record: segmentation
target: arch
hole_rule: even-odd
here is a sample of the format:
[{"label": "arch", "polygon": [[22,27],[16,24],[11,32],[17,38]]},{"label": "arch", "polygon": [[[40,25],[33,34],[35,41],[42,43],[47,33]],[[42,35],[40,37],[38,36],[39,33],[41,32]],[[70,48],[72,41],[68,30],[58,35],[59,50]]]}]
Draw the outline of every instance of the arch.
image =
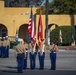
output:
[{"label": "arch", "polygon": [[8,31],[7,27],[5,25],[1,24],[0,25],[0,35],[1,37],[5,37],[7,35]]},{"label": "arch", "polygon": [[21,38],[25,40],[27,37],[26,38],[28,28],[28,24],[22,24],[19,28],[19,38]]},{"label": "arch", "polygon": [[53,28],[57,28],[58,26],[59,25],[52,23],[54,24],[49,24],[48,27],[49,29],[53,27],[51,26],[56,26]]}]

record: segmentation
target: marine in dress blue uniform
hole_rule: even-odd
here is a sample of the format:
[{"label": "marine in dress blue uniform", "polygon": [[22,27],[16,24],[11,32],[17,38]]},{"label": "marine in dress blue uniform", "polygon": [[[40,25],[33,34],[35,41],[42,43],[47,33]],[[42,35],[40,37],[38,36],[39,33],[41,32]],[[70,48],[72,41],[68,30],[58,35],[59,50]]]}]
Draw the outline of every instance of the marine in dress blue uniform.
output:
[{"label": "marine in dress blue uniform", "polygon": [[9,51],[10,45],[10,39],[9,41],[8,36],[4,37],[6,38],[6,56],[8,59],[9,55]]},{"label": "marine in dress blue uniform", "polygon": [[1,38],[3,39],[2,42],[2,49],[1,53],[3,58],[6,58],[6,42],[5,37]]},{"label": "marine in dress blue uniform", "polygon": [[55,70],[56,68],[56,53],[58,49],[57,45],[54,44],[54,40],[53,42],[52,40],[51,45],[49,45],[50,54],[51,66],[50,70]]},{"label": "marine in dress blue uniform", "polygon": [[19,41],[19,43],[16,47],[16,55],[18,67],[17,66],[18,73],[23,73],[23,69],[24,61],[24,57],[26,57],[26,53],[24,45],[22,43],[23,40],[21,39],[17,40]]},{"label": "marine in dress blue uniform", "polygon": [[27,42],[24,42],[24,45],[26,53],[26,57],[24,59],[24,64],[23,69],[27,69],[27,64],[28,52],[28,46]]},{"label": "marine in dress blue uniform", "polygon": [[41,47],[39,47],[39,51],[38,54],[39,58],[39,62],[40,68],[38,69],[44,69],[44,65],[45,53],[46,48],[44,43],[44,39],[42,39],[41,42]]},{"label": "marine in dress blue uniform", "polygon": [[36,43],[33,48],[31,44],[30,45],[30,69],[35,69],[36,65],[36,50],[35,52]]}]

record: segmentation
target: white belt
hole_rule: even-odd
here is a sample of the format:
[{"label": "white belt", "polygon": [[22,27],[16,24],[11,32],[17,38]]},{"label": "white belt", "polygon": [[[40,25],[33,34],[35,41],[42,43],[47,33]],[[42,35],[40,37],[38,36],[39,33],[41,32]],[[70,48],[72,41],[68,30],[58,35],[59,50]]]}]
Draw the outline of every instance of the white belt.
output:
[{"label": "white belt", "polygon": [[26,52],[28,52],[27,50]]},{"label": "white belt", "polygon": [[[37,51],[40,52],[40,50]],[[44,50],[41,51],[44,52]]]},{"label": "white belt", "polygon": [[49,52],[52,53],[57,53],[55,52]]},{"label": "white belt", "polygon": [[[30,52],[32,52],[31,50]],[[34,50],[33,52],[35,52]]]}]

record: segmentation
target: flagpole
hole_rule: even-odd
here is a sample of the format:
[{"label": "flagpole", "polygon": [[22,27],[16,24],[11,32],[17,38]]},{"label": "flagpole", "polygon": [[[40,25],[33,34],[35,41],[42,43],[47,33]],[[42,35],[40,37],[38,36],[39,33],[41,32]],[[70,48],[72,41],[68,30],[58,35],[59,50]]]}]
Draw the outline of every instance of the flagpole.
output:
[{"label": "flagpole", "polygon": [[46,34],[45,38],[46,36],[46,45],[48,45],[48,0],[46,0],[46,32],[45,32]]}]

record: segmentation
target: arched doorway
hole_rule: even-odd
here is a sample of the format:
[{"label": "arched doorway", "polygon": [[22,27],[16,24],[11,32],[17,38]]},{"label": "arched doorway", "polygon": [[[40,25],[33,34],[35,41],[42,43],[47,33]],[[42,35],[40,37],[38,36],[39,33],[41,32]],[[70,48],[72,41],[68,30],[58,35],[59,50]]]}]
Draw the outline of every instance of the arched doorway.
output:
[{"label": "arched doorway", "polygon": [[52,30],[58,27],[58,25],[56,24],[49,24],[48,27],[51,31]]},{"label": "arched doorway", "polygon": [[27,37],[27,36],[28,24],[24,24],[20,26],[19,31],[19,38],[21,38],[25,40]]},{"label": "arched doorway", "polygon": [[8,31],[5,25],[1,24],[0,25],[0,35],[1,37],[5,37],[8,33]]}]

